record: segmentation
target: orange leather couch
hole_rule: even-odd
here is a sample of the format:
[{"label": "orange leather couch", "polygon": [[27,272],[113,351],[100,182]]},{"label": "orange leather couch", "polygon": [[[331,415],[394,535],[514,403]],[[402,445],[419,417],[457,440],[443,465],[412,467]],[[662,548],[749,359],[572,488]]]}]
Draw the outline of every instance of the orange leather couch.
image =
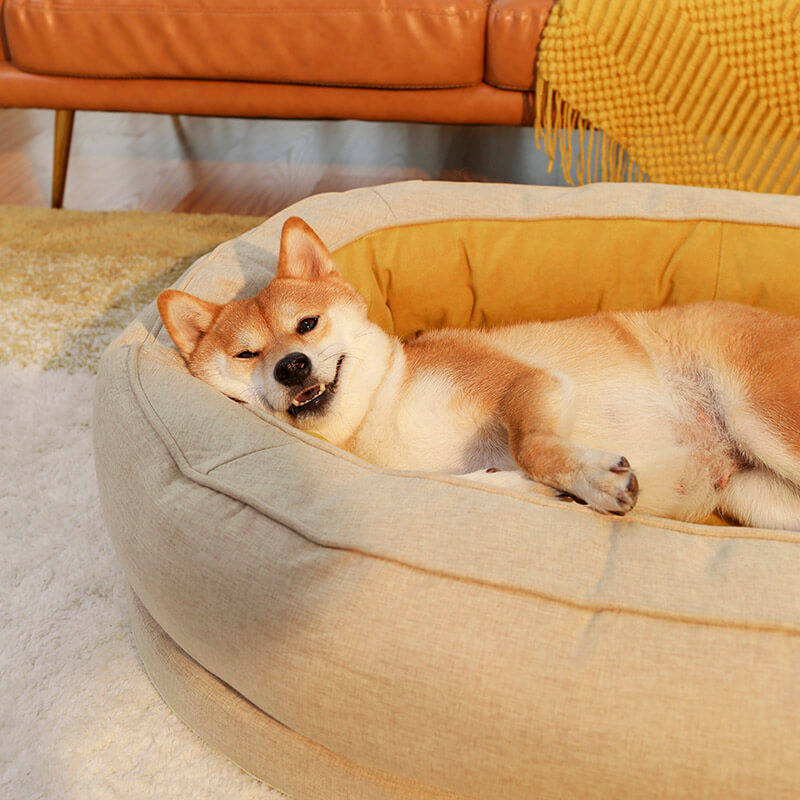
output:
[{"label": "orange leather couch", "polygon": [[61,205],[75,109],[243,117],[348,119],[445,123],[522,125],[531,123],[534,67],[540,34],[554,0],[160,0],[0,0],[0,106],[51,108],[57,111],[52,205]]}]

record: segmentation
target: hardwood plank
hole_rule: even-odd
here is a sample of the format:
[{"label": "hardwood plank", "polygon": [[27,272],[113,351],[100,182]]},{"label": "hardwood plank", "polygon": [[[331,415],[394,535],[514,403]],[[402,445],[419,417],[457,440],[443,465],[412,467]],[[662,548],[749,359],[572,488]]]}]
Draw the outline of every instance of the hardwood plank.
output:
[{"label": "hardwood plank", "polygon": [[6,202],[3,197],[9,198],[8,204],[28,206],[43,206],[48,204],[48,194],[46,190],[46,185],[42,183],[35,171],[33,162],[22,153],[13,152],[0,152],[0,187],[0,203]]},{"label": "hardwood plank", "polygon": [[[557,183],[556,176],[546,173],[546,160],[535,150],[532,131],[526,129],[345,121],[261,120],[95,112],[77,112],[63,207],[88,210],[127,209],[205,213],[221,212],[267,216],[311,194],[408,179],[497,180],[525,183]],[[0,204],[48,206],[52,168],[54,111],[29,109],[0,109]]]}]

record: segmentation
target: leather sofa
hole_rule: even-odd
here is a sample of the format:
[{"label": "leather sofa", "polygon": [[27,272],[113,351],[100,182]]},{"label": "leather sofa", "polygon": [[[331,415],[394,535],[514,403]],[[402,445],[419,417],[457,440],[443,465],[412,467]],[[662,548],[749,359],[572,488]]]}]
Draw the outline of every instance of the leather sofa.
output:
[{"label": "leather sofa", "polygon": [[532,121],[534,68],[539,37],[554,0],[164,0],[158,4],[131,0],[0,0],[0,106],[56,109],[52,204],[61,206],[75,110],[94,110],[244,117],[371,120],[471,124],[527,125]]}]

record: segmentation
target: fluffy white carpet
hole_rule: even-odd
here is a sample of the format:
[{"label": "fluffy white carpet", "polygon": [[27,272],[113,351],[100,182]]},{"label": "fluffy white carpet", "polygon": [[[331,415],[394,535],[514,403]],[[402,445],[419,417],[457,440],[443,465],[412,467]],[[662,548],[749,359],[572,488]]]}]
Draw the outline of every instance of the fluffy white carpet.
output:
[{"label": "fluffy white carpet", "polygon": [[89,214],[3,207],[0,212],[0,590],[0,796],[4,800],[251,800],[276,800],[284,796],[255,780],[206,745],[175,716],[155,691],[139,660],[129,626],[124,576],[113,552],[101,515],[92,456],[92,397],[97,356],[134,314],[202,252],[254,225],[258,220],[217,216],[118,214]]},{"label": "fluffy white carpet", "polygon": [[0,797],[18,800],[77,798],[244,799],[284,797],[255,780],[204,744],[166,706],[150,683],[137,656],[127,618],[124,577],[114,555],[102,521],[94,473],[91,436],[91,400],[95,375],[12,365],[0,365],[0,389],[4,408],[0,420],[0,584],[3,588],[0,649],[2,775]]}]

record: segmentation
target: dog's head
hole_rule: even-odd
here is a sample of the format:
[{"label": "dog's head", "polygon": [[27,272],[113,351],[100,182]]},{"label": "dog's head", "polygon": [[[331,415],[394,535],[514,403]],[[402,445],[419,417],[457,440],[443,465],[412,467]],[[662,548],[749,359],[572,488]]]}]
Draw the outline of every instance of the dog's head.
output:
[{"label": "dog's head", "polygon": [[343,279],[326,247],[306,223],[295,217],[286,221],[282,233],[276,277],[254,297],[218,305],[176,290],[163,291],[157,304],[166,329],[185,360],[191,373],[235,400],[258,406],[300,428],[317,432],[331,441],[343,441],[358,422],[353,395],[370,391],[370,379],[364,368],[370,360],[371,342],[385,337],[379,329],[367,320],[365,301]]}]

